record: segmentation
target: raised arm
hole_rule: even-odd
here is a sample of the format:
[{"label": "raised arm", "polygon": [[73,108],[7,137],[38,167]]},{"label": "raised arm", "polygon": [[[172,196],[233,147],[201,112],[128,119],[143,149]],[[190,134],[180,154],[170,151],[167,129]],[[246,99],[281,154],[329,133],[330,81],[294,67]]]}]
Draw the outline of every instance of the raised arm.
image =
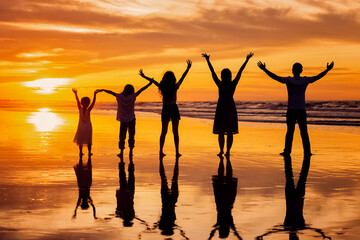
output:
[{"label": "raised arm", "polygon": [[257,64],[260,69],[264,71],[267,75],[273,79],[282,83],[283,83],[282,77],[279,76],[271,72],[267,69],[266,70],[266,66],[264,62],[263,64],[260,60],[258,63],[259,64]]},{"label": "raised arm", "polygon": [[327,67],[326,70],[325,70],[319,74],[313,77],[313,82],[314,82],[320,79],[326,75],[333,67],[334,66],[334,62],[333,61],[329,64],[330,63],[327,63]]},{"label": "raised arm", "polygon": [[77,89],[76,88],[72,88],[73,93],[74,92],[77,103],[78,108],[79,108],[80,110],[81,106],[77,93]]},{"label": "raised arm", "polygon": [[140,89],[136,92],[136,96],[137,96],[149,87],[152,83],[151,80],[149,83]]},{"label": "raised arm", "polygon": [[242,73],[249,60],[254,54],[255,53],[250,52],[247,56],[245,61],[241,67],[240,68],[233,82],[236,84],[234,85],[237,85],[240,79]]},{"label": "raised arm", "polygon": [[98,92],[101,92],[99,90],[95,90],[94,93],[93,100],[90,106],[89,107],[90,112],[91,111],[95,104],[96,100],[96,96]]},{"label": "raised arm", "polygon": [[158,88],[159,84],[159,83],[152,78],[145,76],[145,74],[144,74],[142,69],[139,70],[139,75],[145,79],[151,82],[152,83],[154,83]]},{"label": "raised arm", "polygon": [[79,206],[81,201],[81,198],[80,195],[77,201],[73,216],[71,217],[74,219],[75,219],[77,214],[77,210]]},{"label": "raised arm", "polygon": [[93,203],[92,199],[90,198],[89,197],[90,203],[91,207],[92,205],[93,211],[93,215],[94,219],[97,219],[96,214],[96,209],[94,204]]},{"label": "raised arm", "polygon": [[186,62],[187,62],[187,67],[185,71],[180,79],[177,84],[179,85],[177,86],[180,86],[185,78],[188,72],[192,65],[192,61],[188,59]]},{"label": "raised arm", "polygon": [[210,61],[210,55],[209,55],[205,53],[202,54],[202,55],[206,60],[208,64],[210,70],[212,74],[213,79],[217,86],[218,85],[222,82],[218,79],[218,78]]},{"label": "raised arm", "polygon": [[116,93],[110,90],[104,89],[97,89],[98,92],[104,92],[114,96],[115,97],[116,97]]}]

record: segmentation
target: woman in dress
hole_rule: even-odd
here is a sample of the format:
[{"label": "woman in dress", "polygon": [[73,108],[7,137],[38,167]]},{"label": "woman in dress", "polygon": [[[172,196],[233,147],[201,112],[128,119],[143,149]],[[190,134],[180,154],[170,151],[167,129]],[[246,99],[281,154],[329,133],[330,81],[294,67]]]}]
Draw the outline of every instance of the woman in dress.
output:
[{"label": "woman in dress", "polygon": [[245,61],[239,70],[233,81],[232,79],[232,75],[230,70],[226,68],[222,70],[221,75],[221,82],[218,78],[210,61],[210,55],[205,53],[201,55],[206,59],[212,75],[213,79],[219,90],[219,96],[215,116],[213,128],[213,133],[218,135],[218,140],[220,149],[219,156],[224,154],[224,147],[225,139],[224,135],[227,135],[227,148],[226,155],[229,156],[231,147],[233,142],[233,134],[238,134],[238,121],[236,107],[233,97],[237,85],[240,79],[242,73],[248,61],[253,55],[252,51],[247,56]]}]

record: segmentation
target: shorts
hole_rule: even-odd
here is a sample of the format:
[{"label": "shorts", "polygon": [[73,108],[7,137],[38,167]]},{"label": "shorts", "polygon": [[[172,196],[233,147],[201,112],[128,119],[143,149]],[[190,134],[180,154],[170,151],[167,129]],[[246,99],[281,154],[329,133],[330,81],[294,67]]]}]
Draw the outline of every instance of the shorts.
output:
[{"label": "shorts", "polygon": [[180,115],[179,110],[177,104],[173,104],[169,105],[163,105],[161,117],[161,121],[169,122],[170,120],[172,121],[176,120],[180,120]]}]

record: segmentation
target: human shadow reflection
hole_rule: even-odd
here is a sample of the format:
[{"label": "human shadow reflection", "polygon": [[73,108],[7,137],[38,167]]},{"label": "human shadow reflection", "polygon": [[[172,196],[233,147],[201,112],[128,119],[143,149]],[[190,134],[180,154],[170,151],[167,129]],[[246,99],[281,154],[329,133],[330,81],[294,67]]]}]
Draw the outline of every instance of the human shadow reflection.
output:
[{"label": "human shadow reflection", "polygon": [[233,177],[233,171],[230,159],[230,156],[226,156],[226,173],[225,171],[224,158],[221,154],[219,157],[220,159],[218,169],[218,174],[213,176],[212,177],[213,188],[216,206],[217,212],[217,221],[210,233],[209,240],[213,238],[216,231],[219,231],[219,238],[227,238],[230,234],[230,230],[233,230],[234,235],[239,239],[242,239],[236,229],[233,218],[232,213],[232,209],[236,198],[237,192],[237,187],[238,179]]},{"label": "human shadow reflection", "polygon": [[135,183],[135,177],[134,172],[135,170],[133,160],[133,156],[131,153],[129,156],[128,175],[128,179],[126,178],[125,163],[123,157],[123,155],[119,155],[120,161],[118,165],[119,171],[119,180],[120,188],[116,192],[117,203],[116,212],[116,217],[120,217],[123,221],[123,225],[126,227],[131,227],[133,224],[133,220],[135,217],[134,205]]},{"label": "human shadow reflection", "polygon": [[161,194],[162,206],[160,220],[154,224],[154,229],[159,228],[162,235],[170,236],[174,235],[174,230],[178,229],[180,231],[180,235],[186,239],[188,239],[185,234],[181,227],[176,224],[176,215],[175,210],[179,195],[178,177],[179,175],[179,156],[176,156],[172,179],[170,188],[167,179],[163,161],[164,156],[160,156],[159,161],[159,170],[161,181]]},{"label": "human shadow reflection", "polygon": [[96,209],[92,199],[90,196],[90,190],[92,183],[92,171],[91,156],[90,154],[88,160],[87,165],[83,163],[82,155],[80,155],[79,162],[79,163],[74,166],[74,170],[76,175],[79,194],[78,192],[78,198],[74,212],[73,217],[74,218],[76,218],[77,214],[77,210],[79,206],[80,206],[82,210],[87,210],[91,206],[93,210],[93,216],[96,220]]},{"label": "human shadow reflection", "polygon": [[308,224],[306,224],[304,218],[303,213],[305,194],[305,188],[310,165],[311,155],[304,155],[302,166],[299,178],[296,187],[293,176],[292,161],[290,154],[286,156],[284,156],[285,178],[286,178],[285,189],[286,213],[283,225],[276,225],[270,230],[264,234],[255,238],[258,240],[262,240],[264,236],[280,232],[287,232],[289,235],[289,240],[300,240],[298,233],[303,230],[311,230],[321,235],[322,239],[330,239],[332,238],[327,236],[321,229],[312,227]]}]

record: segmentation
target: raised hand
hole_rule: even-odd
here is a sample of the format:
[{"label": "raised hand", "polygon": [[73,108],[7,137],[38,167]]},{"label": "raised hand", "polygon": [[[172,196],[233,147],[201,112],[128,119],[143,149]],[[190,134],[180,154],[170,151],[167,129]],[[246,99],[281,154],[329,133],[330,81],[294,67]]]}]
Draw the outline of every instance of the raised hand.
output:
[{"label": "raised hand", "polygon": [[72,90],[76,95],[77,93],[77,89],[76,88],[72,88]]},{"label": "raised hand", "polygon": [[209,55],[205,53],[203,53],[202,56],[203,57],[207,60],[211,59],[210,58],[210,55]]},{"label": "raised hand", "polygon": [[145,77],[145,74],[143,73],[143,69],[141,69],[139,70],[139,74],[141,77]]},{"label": "raised hand", "polygon": [[328,71],[332,69],[334,65],[334,64],[333,60],[330,64],[328,62],[327,65],[327,69]]},{"label": "raised hand", "polygon": [[249,60],[254,54],[255,53],[251,52],[247,55],[246,59]]},{"label": "raised hand", "polygon": [[260,69],[265,70],[266,66],[266,64],[261,62],[260,60],[257,64]]},{"label": "raised hand", "polygon": [[191,68],[192,64],[192,62],[189,58],[186,62],[187,62],[187,67],[188,69]]}]

